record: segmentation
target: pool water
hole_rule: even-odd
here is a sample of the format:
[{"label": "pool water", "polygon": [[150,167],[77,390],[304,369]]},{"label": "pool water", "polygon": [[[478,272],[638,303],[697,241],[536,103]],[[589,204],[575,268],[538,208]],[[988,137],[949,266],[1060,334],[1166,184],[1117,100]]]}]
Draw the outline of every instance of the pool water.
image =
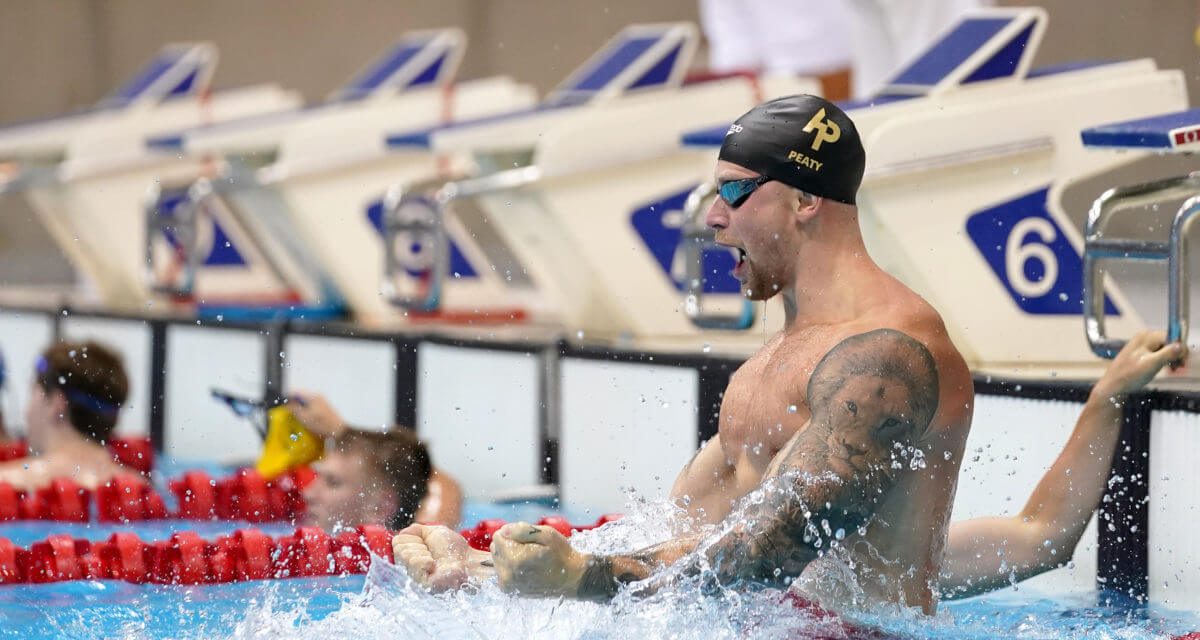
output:
[{"label": "pool water", "polygon": [[[357,638],[620,638],[803,638],[836,631],[826,622],[814,620],[780,602],[777,592],[726,593],[716,597],[682,593],[663,594],[640,601],[619,601],[615,605],[512,598],[488,587],[476,594],[430,595],[413,588],[395,566],[380,564],[367,576],[285,580],[196,587],[137,585],[115,582],[80,582],[0,588],[0,638]],[[1165,639],[1200,628],[1198,616],[1149,606],[1101,605],[1093,592],[1052,599],[1027,590],[1006,590],[982,597],[946,604],[934,619],[899,615],[881,625],[894,637],[948,639],[1040,638],[1053,639]]]},{"label": "pool water", "polygon": [[[138,585],[115,581],[82,581],[36,585],[0,586],[0,638],[314,638],[497,638],[668,638],[714,640],[749,638],[846,638],[836,621],[816,619],[786,603],[779,590],[715,590],[686,579],[644,599],[622,594],[611,604],[511,597],[488,584],[475,593],[432,595],[413,586],[401,569],[378,559],[366,576],[293,579],[196,586]],[[944,604],[934,618],[896,611],[865,618],[889,637],[947,639],[1166,639],[1200,629],[1200,614],[1114,600],[1093,592],[1050,596],[1022,588]],[[100,541],[118,530],[131,530],[145,541],[163,540],[178,530],[193,530],[208,538],[255,525],[274,536],[292,532],[293,525],[169,520],[124,525],[23,522],[0,524],[0,535],[24,546],[57,532]],[[668,507],[631,497],[626,518],[596,531],[578,533],[572,542],[581,549],[598,552],[636,549],[670,536]],[[465,506],[463,528],[485,518],[534,521],[546,515],[561,515],[573,522],[592,523],[600,514],[541,502],[502,504],[474,502]]]}]

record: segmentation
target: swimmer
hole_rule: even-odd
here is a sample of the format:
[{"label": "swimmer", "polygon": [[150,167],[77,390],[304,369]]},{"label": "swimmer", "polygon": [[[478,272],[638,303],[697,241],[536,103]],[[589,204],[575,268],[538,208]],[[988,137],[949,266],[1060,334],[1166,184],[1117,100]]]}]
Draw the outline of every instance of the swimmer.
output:
[{"label": "swimmer", "polygon": [[1122,408],[1126,396],[1143,388],[1166,364],[1184,361],[1187,349],[1180,343],[1165,344],[1165,332],[1140,332],[1122,349],[1093,388],[1072,433],[1061,453],[1036,487],[1019,514],[1011,517],[987,517],[958,522],[950,527],[941,583],[944,598],[963,598],[1003,587],[1064,565],[1072,558],[1077,544],[1100,501],[1107,482],[1122,423]]},{"label": "swimmer", "polygon": [[424,498],[431,471],[428,452],[412,431],[405,428],[396,428],[386,432],[345,429],[327,442],[324,457],[313,464],[317,476],[303,491],[306,507],[305,524],[332,531],[342,527],[352,527],[362,524],[380,524],[392,529],[405,527],[413,523]]},{"label": "swimmer", "polygon": [[[723,583],[751,580],[789,585],[803,596],[835,609],[854,604],[819,589],[822,580],[800,580],[807,573],[822,574],[820,551],[835,543],[846,550],[867,603],[893,603],[935,612],[939,567],[959,464],[971,421],[974,394],[971,375],[934,308],[878,266],[865,251],[855,202],[865,165],[865,154],[853,121],[837,107],[821,98],[803,95],[762,103],[738,119],[724,139],[715,173],[720,195],[706,215],[718,241],[739,254],[735,273],[747,298],[759,301],[782,295],[786,325],[732,375],[720,411],[718,435],[706,443],[678,476],[670,497],[694,522],[692,531],[638,553],[596,556],[573,551],[565,538],[547,527],[511,524],[494,537],[492,563],[502,588],[519,593],[602,600],[686,556],[693,564],[705,559]],[[443,589],[486,572],[487,555],[469,552],[451,530],[416,526],[401,532],[394,540],[395,557],[419,583]]]},{"label": "swimmer", "polygon": [[[349,427],[323,395],[307,391],[297,391],[290,394],[288,405],[292,412],[309,431],[326,439],[325,456],[313,465],[318,477],[304,492],[311,524],[330,530],[337,522],[350,526],[367,523],[384,523],[391,528],[398,529],[414,522],[443,524],[449,527],[458,527],[462,509],[462,492],[454,478],[433,466],[426,448],[408,428],[394,428],[386,434]],[[407,504],[414,494],[419,505],[414,509]],[[377,491],[380,486],[391,487],[392,491]]]},{"label": "swimmer", "polygon": [[128,379],[120,357],[100,344],[89,342],[61,342],[50,347],[38,359],[25,413],[28,443],[32,455],[28,458],[0,463],[0,482],[6,482],[19,489],[29,491],[45,486],[54,478],[69,477],[82,486],[92,490],[117,474],[137,472],[118,463],[105,445],[116,426],[121,408],[128,395]]}]

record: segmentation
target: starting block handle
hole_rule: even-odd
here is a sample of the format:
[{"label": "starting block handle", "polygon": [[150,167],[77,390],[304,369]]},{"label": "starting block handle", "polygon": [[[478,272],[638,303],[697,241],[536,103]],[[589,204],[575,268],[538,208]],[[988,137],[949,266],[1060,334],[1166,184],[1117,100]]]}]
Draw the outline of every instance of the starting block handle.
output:
[{"label": "starting block handle", "polygon": [[[1168,311],[1167,342],[1186,342],[1189,322],[1187,258],[1187,232],[1196,216],[1200,213],[1200,171],[1188,175],[1137,185],[1109,189],[1095,201],[1088,215],[1084,257],[1084,314],[1086,335],[1093,352],[1102,358],[1113,359],[1127,341],[1108,337],[1105,328],[1105,291],[1102,265],[1103,261],[1141,261],[1166,262],[1168,269]],[[1104,237],[1106,228],[1116,212],[1182,196],[1190,196],[1176,213],[1167,243]]]},{"label": "starting block handle", "polygon": [[737,331],[749,329],[754,323],[756,315],[753,301],[743,300],[742,312],[736,315],[712,313],[704,311],[703,300],[705,295],[704,286],[703,259],[704,251],[717,246],[714,241],[715,232],[704,223],[705,210],[704,203],[716,193],[715,185],[706,182],[700,185],[690,193],[684,204],[684,219],[677,251],[681,253],[685,269],[685,291],[684,310],[690,321],[698,328]]},{"label": "starting block handle", "polygon": [[[385,273],[380,291],[389,303],[407,311],[432,312],[440,307],[445,275],[449,268],[449,244],[443,224],[447,200],[444,188],[434,193],[432,198],[424,194],[407,192],[400,184],[389,189],[384,200]],[[399,252],[406,250],[400,245],[417,241],[425,245],[431,256],[428,280],[424,294],[410,295],[404,294],[398,282],[409,276]]]},{"label": "starting block handle", "polygon": [[[391,304],[405,310],[426,313],[440,310],[445,282],[450,266],[450,243],[445,227],[445,220],[453,201],[521,187],[541,180],[541,170],[534,165],[474,178],[446,183],[431,194],[408,192],[403,185],[395,185],[389,189],[384,200],[385,271],[381,291],[386,300]],[[416,240],[427,243],[431,252],[428,283],[424,295],[405,295],[398,283],[409,275],[399,254],[401,243],[406,239],[410,242]]]},{"label": "starting block handle", "polygon": [[[156,293],[177,296],[191,296],[194,292],[197,271],[200,263],[198,219],[207,201],[216,196],[213,186],[207,178],[199,178],[188,187],[184,200],[170,216],[163,215],[160,209],[164,195],[162,186],[156,183],[148,192],[144,207],[145,223],[145,277],[148,289]],[[181,275],[178,283],[166,282],[159,279],[155,266],[155,240],[161,237],[174,237],[174,247],[180,261]]]},{"label": "starting block handle", "polygon": [[[1200,211],[1200,194],[1191,197],[1182,204],[1173,221],[1171,232],[1171,255],[1169,277],[1170,294],[1169,299],[1169,321],[1167,335],[1168,342],[1186,343],[1189,326],[1189,291],[1187,265],[1188,245],[1187,236],[1191,225]],[[1200,181],[1200,173],[1193,173],[1193,177]]]}]

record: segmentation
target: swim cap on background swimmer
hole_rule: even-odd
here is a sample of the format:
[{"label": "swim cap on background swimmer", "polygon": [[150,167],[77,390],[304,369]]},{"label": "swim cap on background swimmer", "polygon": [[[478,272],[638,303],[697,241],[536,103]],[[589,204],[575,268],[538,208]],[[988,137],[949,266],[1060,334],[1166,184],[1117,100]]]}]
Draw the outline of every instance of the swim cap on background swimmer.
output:
[{"label": "swim cap on background swimmer", "polygon": [[755,107],[739,118],[729,129],[720,148],[719,158],[757,172],[810,194],[853,205],[865,169],[865,153],[855,125],[845,113],[833,103],[812,95],[796,95],[768,101]]}]

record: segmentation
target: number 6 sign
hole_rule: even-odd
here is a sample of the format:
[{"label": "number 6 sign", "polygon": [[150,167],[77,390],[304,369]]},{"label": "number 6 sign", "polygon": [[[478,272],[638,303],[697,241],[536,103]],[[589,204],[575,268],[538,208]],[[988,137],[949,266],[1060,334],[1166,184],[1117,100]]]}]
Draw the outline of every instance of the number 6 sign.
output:
[{"label": "number 6 sign", "polygon": [[[1059,274],[1058,259],[1048,244],[1056,240],[1058,236],[1057,230],[1051,220],[1045,218],[1029,217],[1021,220],[1012,227],[1006,243],[1005,258],[1006,273],[1009,284],[1019,295],[1030,298],[1037,298],[1048,294],[1057,282]],[[1027,262],[1033,259],[1041,263],[1041,275],[1039,280],[1033,281],[1027,275]],[[1029,240],[1031,234],[1036,238]]]},{"label": "number 6 sign", "polygon": [[[1046,210],[1047,187],[975,213],[968,218],[966,225],[968,235],[1019,308],[1026,313],[1045,315],[1077,315],[1082,313],[1082,259]],[[1110,300],[1106,300],[1106,314],[1117,315],[1117,310]]]}]

